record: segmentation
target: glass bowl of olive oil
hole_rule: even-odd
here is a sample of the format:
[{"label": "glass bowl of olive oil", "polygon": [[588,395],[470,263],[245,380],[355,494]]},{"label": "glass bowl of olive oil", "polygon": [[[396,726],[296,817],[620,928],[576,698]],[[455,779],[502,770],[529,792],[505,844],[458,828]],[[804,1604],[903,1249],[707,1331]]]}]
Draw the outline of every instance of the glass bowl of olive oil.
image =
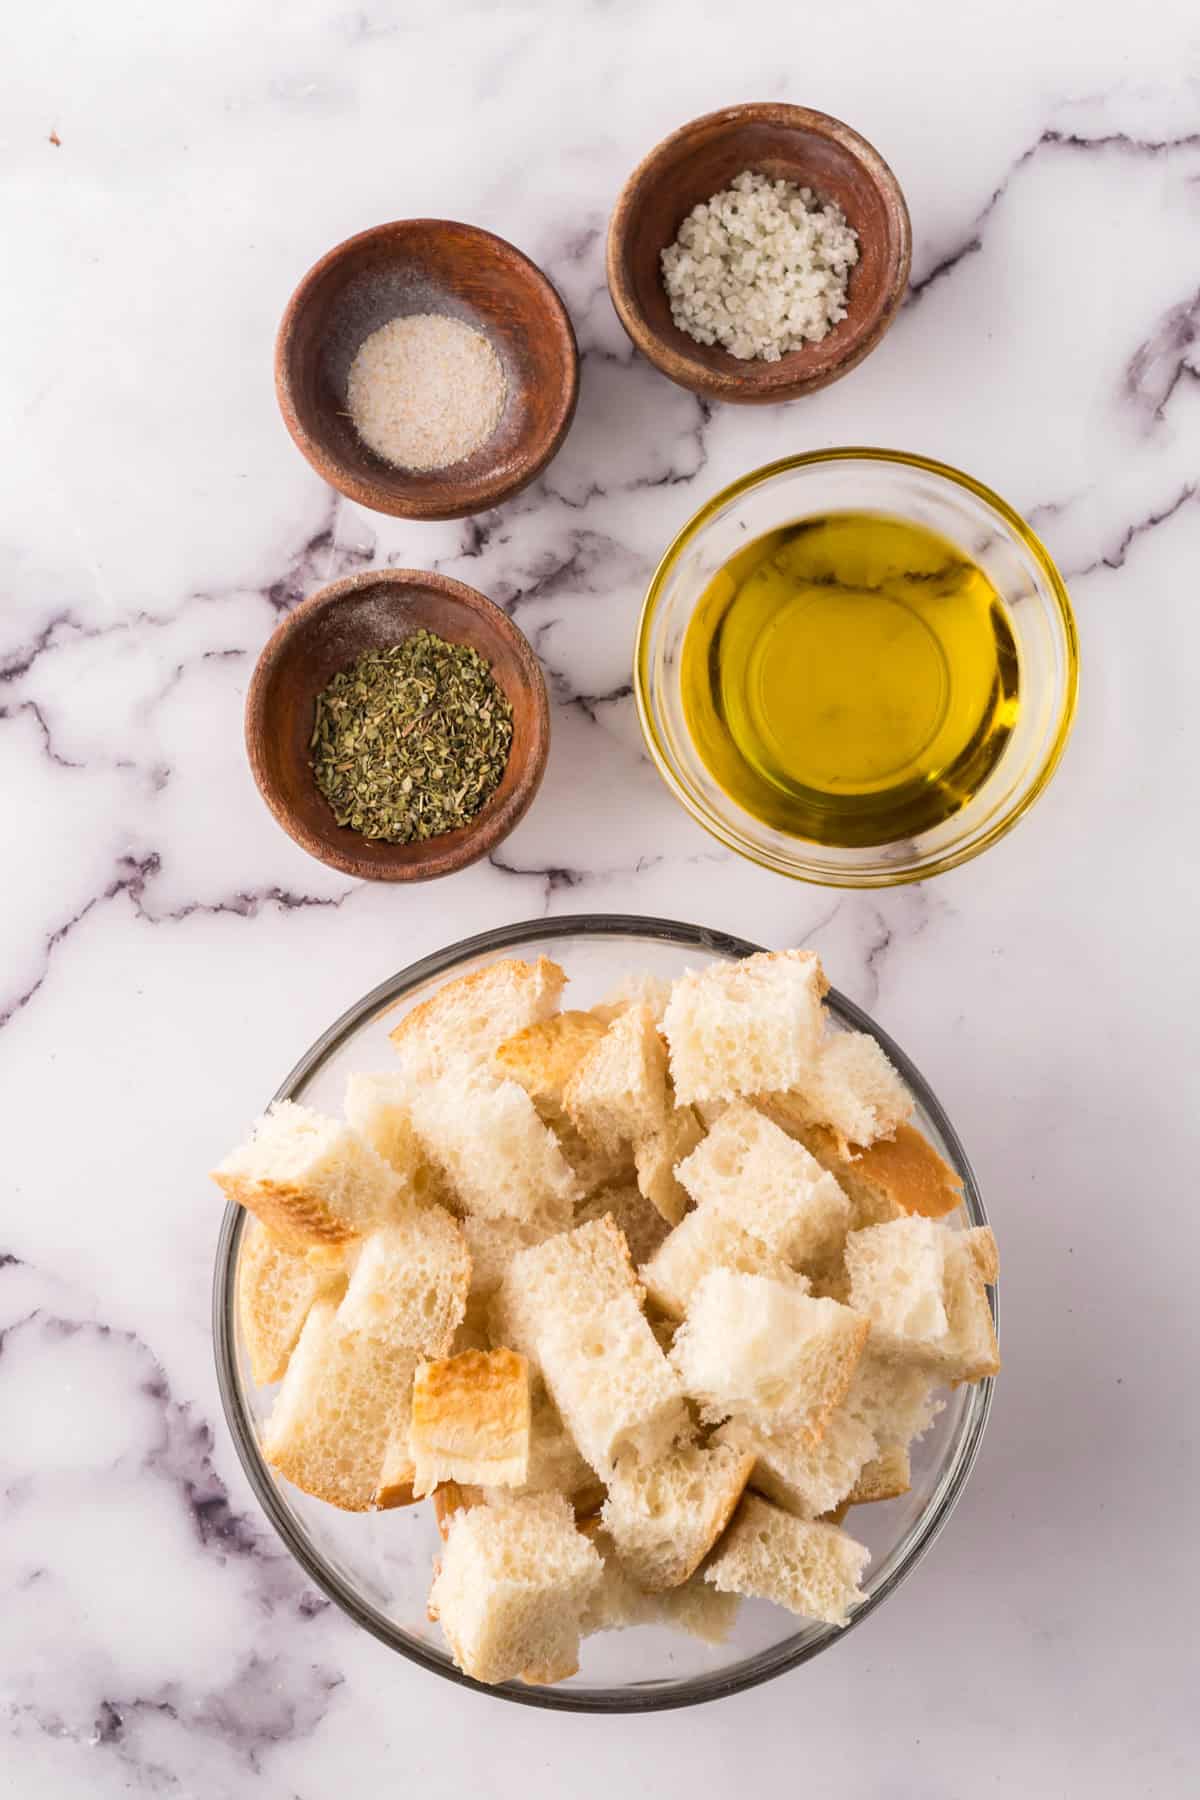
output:
[{"label": "glass bowl of olive oil", "polygon": [[990,490],[951,467],[894,451],[843,449],[784,459],[744,477],[711,500],[674,540],[652,580],[639,625],[634,684],[645,739],[662,776],[694,817],[725,844],[763,865],[800,879],[840,886],[881,886],[930,877],[976,855],[1010,830],[1046,785],[1063,752],[1075,706],[1078,666],[1076,630],[1067,591],[1046,550],[1021,518]]}]

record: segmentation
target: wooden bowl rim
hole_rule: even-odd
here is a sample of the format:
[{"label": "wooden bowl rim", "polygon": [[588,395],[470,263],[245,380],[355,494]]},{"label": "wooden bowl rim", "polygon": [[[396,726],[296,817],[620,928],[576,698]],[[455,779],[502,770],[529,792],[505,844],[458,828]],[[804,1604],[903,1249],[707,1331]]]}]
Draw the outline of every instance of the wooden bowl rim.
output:
[{"label": "wooden bowl rim", "polygon": [[[290,437],[313,468],[337,491],[369,509],[396,517],[438,521],[471,516],[500,504],[533,482],[559,451],[574,418],[579,393],[579,352],[567,306],[546,273],[515,245],[497,234],[466,221],[424,217],[387,221],[351,235],[323,254],[303,275],[288,300],[274,340],[274,377],[277,402]],[[538,454],[522,454],[517,472],[474,480],[466,497],[439,499],[434,493],[405,491],[405,471],[397,469],[393,478],[374,480],[348,468],[326,445],[304,429],[296,411],[289,362],[289,348],[296,321],[313,288],[331,268],[371,241],[400,240],[418,230],[454,229],[496,247],[522,271],[533,288],[540,291],[560,354],[561,384],[550,412],[550,432]],[[442,483],[448,495],[453,496],[456,484],[450,478]]]},{"label": "wooden bowl rim", "polygon": [[[257,788],[277,823],[297,844],[321,863],[361,880],[397,882],[432,880],[465,868],[490,852],[518,825],[539,791],[548,758],[550,733],[549,703],[543,670],[527,638],[499,606],[479,591],[442,573],[386,568],[361,571],[326,585],[300,603],[280,621],[261,651],[248,684],[244,714],[246,751]],[[532,695],[530,744],[510,795],[492,812],[488,803],[474,821],[447,836],[457,840],[448,847],[440,837],[416,846],[373,844],[376,861],[343,848],[340,840],[316,833],[282,799],[268,773],[261,746],[270,722],[268,692],[284,653],[315,619],[351,595],[380,585],[401,591],[422,588],[436,592],[456,620],[490,617],[514,654],[514,660]],[[478,648],[474,633],[463,635]],[[388,851],[397,852],[397,861],[387,860]],[[330,833],[339,830],[330,818]]]},{"label": "wooden bowl rim", "polygon": [[[818,110],[782,102],[745,102],[698,116],[676,129],[652,148],[623,183],[611,217],[606,246],[606,272],[612,303],[631,341],[653,365],[679,385],[713,399],[755,404],[782,403],[822,388],[854,369],[878,344],[893,321],[907,287],[911,264],[911,221],[905,197],[894,171],[873,144],[846,122]],[[894,206],[898,228],[897,241],[889,261],[880,312],[870,329],[847,338],[845,352],[816,374],[794,373],[793,358],[805,355],[795,351],[776,363],[741,363],[728,356],[729,370],[713,369],[652,329],[635,302],[621,266],[632,213],[670,150],[715,124],[732,128],[756,122],[799,130],[833,141],[857,161],[885,202]]]}]

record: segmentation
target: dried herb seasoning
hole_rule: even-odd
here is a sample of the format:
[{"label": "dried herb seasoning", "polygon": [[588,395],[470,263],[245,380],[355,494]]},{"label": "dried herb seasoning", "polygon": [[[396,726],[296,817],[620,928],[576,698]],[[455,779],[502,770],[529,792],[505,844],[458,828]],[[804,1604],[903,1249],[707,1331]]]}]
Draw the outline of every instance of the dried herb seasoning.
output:
[{"label": "dried herb seasoning", "polygon": [[503,777],[512,741],[512,708],[485,659],[471,646],[449,643],[423,628],[393,647],[364,653],[353,665],[335,675],[318,698],[309,755],[316,783],[339,823],[370,839],[402,844],[434,837],[468,823],[485,804]]}]

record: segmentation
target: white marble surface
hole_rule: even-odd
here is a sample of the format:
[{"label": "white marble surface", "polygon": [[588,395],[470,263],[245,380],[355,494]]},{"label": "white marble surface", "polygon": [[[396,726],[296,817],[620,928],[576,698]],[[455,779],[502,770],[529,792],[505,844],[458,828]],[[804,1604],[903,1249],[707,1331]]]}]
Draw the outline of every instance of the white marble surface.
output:
[{"label": "white marble surface", "polygon": [[[1200,28],[1192,3],[847,0],[823,11],[780,4],[479,5],[217,0],[186,8],[45,3],[10,15],[0,84],[7,275],[0,288],[7,438],[0,530],[0,839],[3,873],[0,1052],[5,1152],[0,1270],[0,1792],[20,1796],[457,1794],[601,1797],[636,1780],[666,1793],[791,1786],[850,1796],[1183,1795],[1195,1771],[1196,1254],[1195,1139],[1197,562],[1200,557]],[[822,951],[834,979],[903,1041],[941,1093],[976,1162],[1002,1243],[1006,1372],[972,1486],[928,1563],[860,1634],[791,1678],[699,1712],[625,1721],[545,1716],[457,1692],[362,1639],[295,1574],[252,1503],[218,1413],[207,1312],[218,1203],[203,1174],[323,1025],[368,986],[424,950],[508,918],[591,909],[665,913]],[[1061,775],[1017,835],[977,863],[929,886],[858,898],[793,885],[729,859],[676,809],[642,755],[628,685],[632,625],[648,569],[673,530],[727,478],[786,450],[858,441],[915,448],[968,467],[1036,520],[1069,577],[1083,636],[1082,712]],[[449,569],[503,601],[534,640],[554,680],[554,754],[536,809],[493,861],[424,892],[357,887],[307,860],[271,823],[248,778],[239,726],[248,670],[281,611],[336,573],[387,561]],[[914,295],[883,348],[852,378],[791,410],[707,412],[630,355],[603,287],[604,217],[623,174],[664,131],[713,105],[763,96],[810,102],[854,121],[895,164],[915,219]],[[546,266],[570,305],[584,353],[581,409],[567,447],[536,489],[476,524],[420,528],[367,515],[323,489],[285,437],[271,389],[272,328],[295,279],[332,242],[378,220],[418,213],[466,217],[508,235]]]}]

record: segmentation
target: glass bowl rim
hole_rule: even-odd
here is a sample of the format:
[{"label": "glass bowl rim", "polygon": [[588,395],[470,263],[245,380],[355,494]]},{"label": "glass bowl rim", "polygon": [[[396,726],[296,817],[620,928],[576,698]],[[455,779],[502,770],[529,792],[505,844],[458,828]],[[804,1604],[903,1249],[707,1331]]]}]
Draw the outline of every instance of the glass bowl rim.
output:
[{"label": "glass bowl rim", "polygon": [[[970,1387],[966,1406],[925,1510],[891,1553],[894,1567],[843,1628],[825,1627],[820,1635],[800,1645],[789,1638],[756,1653],[732,1670],[689,1676],[667,1687],[651,1682],[642,1689],[571,1689],[507,1683],[492,1687],[475,1681],[409,1637],[344,1583],[298,1528],[262,1456],[254,1426],[243,1403],[236,1353],[236,1257],[247,1214],[231,1202],[223,1214],[216,1250],[212,1295],[214,1354],[221,1403],[237,1456],[254,1494],[281,1541],[309,1579],[357,1625],[417,1665],[485,1696],[550,1710],[585,1713],[637,1713],[671,1710],[743,1692],[798,1666],[837,1643],[875,1611],[923,1559],[958,1502],[978,1453],[992,1404],[992,1378]],[[628,914],[576,914],[520,921],[461,939],[406,966],[362,996],[316,1039],[279,1085],[271,1101],[288,1099],[365,1021],[418,985],[474,957],[542,939],[633,937],[740,959],[764,948],[733,934],[661,918]],[[958,1136],[938,1099],[910,1058],[863,1010],[831,986],[825,1000],[838,1019],[875,1037],[936,1127],[964,1184],[963,1205],[973,1227],[988,1224],[977,1182]],[[996,1288],[987,1289],[995,1327],[999,1322]]]},{"label": "glass bowl rim", "polygon": [[[990,488],[952,465],[914,453],[867,446],[844,446],[782,457],[745,474],[717,492],[692,515],[667,546],[651,578],[639,616],[634,646],[633,689],[643,739],[660,776],[689,815],[719,842],[756,865],[810,884],[855,889],[890,887],[925,880],[968,862],[1008,834],[1042,794],[1059,765],[1071,732],[1078,701],[1079,665],[1078,631],[1069,593],[1050,553],[1024,517]],[[1028,790],[974,842],[947,851],[917,866],[874,872],[789,866],[768,852],[747,846],[683,784],[672,765],[653,718],[649,650],[651,628],[665,583],[683,551],[730,502],[784,474],[807,467],[852,460],[896,465],[929,473],[965,491],[996,513],[1033,559],[1047,587],[1062,640],[1065,669],[1064,691],[1054,737]]]}]

